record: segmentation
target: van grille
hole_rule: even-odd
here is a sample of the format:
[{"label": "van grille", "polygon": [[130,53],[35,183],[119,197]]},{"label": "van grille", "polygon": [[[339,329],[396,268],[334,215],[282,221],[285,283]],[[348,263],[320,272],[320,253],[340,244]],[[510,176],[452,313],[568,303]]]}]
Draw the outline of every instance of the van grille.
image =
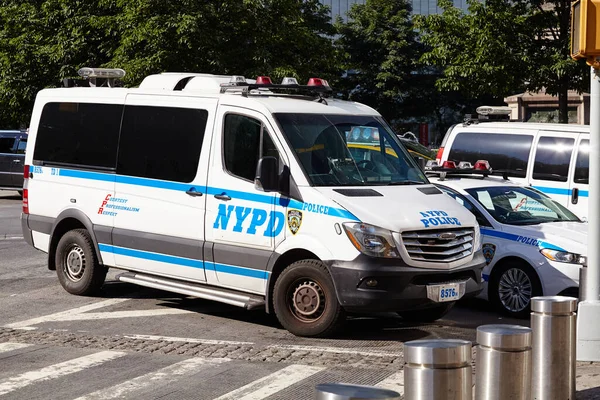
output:
[{"label": "van grille", "polygon": [[441,229],[439,230],[415,231],[401,233],[405,248],[412,260],[418,261],[439,262],[452,262],[471,255],[473,251],[474,229]]}]

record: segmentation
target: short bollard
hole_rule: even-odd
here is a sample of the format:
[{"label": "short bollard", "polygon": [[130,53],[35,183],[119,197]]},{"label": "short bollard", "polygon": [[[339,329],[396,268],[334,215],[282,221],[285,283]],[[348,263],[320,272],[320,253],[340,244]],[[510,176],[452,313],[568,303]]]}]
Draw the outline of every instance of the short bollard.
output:
[{"label": "short bollard", "polygon": [[531,400],[531,391],[532,329],[516,325],[484,325],[477,328],[477,341],[479,345],[477,349],[475,366],[476,371],[475,400]]},{"label": "short bollard", "polygon": [[405,400],[472,400],[472,345],[470,341],[448,339],[450,340],[418,340],[405,343],[404,350],[405,364],[404,368],[405,374]]},{"label": "short bollard", "polygon": [[534,297],[531,301],[531,326],[533,334],[532,347],[532,355],[533,359],[532,366],[532,400],[574,400],[576,391],[576,317],[577,299],[572,297],[556,296],[547,296],[545,297]]},{"label": "short bollard", "polygon": [[354,385],[335,383],[326,383],[316,385],[316,400],[377,400],[381,399],[390,400],[401,400],[401,394],[391,390],[367,386]]}]

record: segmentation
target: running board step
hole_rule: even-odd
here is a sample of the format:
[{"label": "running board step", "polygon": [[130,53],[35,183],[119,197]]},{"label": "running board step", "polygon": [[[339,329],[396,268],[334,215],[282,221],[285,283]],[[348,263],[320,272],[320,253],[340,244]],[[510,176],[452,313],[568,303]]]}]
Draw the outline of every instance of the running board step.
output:
[{"label": "running board step", "polygon": [[143,286],[167,291],[224,303],[244,308],[249,310],[265,306],[265,302],[264,297],[259,296],[222,288],[176,280],[162,277],[129,272],[125,272],[116,276],[117,280]]}]

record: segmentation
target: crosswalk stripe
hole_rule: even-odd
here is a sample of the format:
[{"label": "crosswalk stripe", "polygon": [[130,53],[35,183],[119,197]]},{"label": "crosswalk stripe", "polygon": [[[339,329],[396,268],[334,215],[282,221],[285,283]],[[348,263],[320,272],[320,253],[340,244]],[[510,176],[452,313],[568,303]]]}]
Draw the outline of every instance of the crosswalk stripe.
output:
[{"label": "crosswalk stripe", "polygon": [[111,387],[109,390],[105,389],[86,395],[75,400],[104,400],[120,398],[126,398],[128,394],[141,390],[152,385],[163,385],[176,382],[179,378],[187,374],[198,372],[197,368],[203,366],[212,366],[230,361],[230,359],[224,358],[216,358],[212,359],[202,358],[192,358],[174,364],[161,369],[155,372],[149,373]]},{"label": "crosswalk stripe", "polygon": [[404,371],[402,370],[391,375],[374,386],[395,391],[396,392],[401,395],[404,395]]},{"label": "crosswalk stripe", "polygon": [[31,371],[6,379],[0,383],[0,395],[3,395],[35,383],[42,382],[78,372],[91,367],[96,366],[108,361],[124,356],[126,353],[122,352],[108,351],[103,351],[97,353],[56,364],[43,368],[37,370]]},{"label": "crosswalk stripe", "polygon": [[5,352],[7,352],[24,348],[32,346],[29,344],[17,343],[11,342],[7,342],[5,343],[0,343],[0,353]]},{"label": "crosswalk stripe", "polygon": [[326,368],[301,365],[291,365],[276,372],[226,394],[215,400],[261,400],[284,389],[325,369]]}]

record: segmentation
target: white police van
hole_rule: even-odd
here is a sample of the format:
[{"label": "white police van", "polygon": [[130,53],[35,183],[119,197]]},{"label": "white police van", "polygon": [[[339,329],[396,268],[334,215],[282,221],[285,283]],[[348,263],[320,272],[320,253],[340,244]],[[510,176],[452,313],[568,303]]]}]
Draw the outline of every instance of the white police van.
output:
[{"label": "white police van", "polygon": [[[463,123],[454,125],[446,133],[436,158],[440,164],[446,161],[466,161],[473,164],[478,160],[487,160],[499,175],[506,171],[511,180],[520,183],[530,185],[550,196],[581,218],[587,218],[589,190],[589,125],[546,123],[500,122],[494,120],[468,119]],[[477,108],[482,117],[493,115],[500,117],[511,111],[508,107],[490,107],[485,106]]]},{"label": "white police van", "polygon": [[498,177],[486,177],[490,171],[488,161],[481,161],[472,169],[460,169],[452,162],[446,162],[442,168],[435,168],[427,173],[433,183],[473,213],[480,224],[482,236],[482,246],[487,265],[484,269],[485,287],[480,296],[489,300],[499,310],[511,316],[529,318],[530,297],[545,295],[565,295],[578,296],[580,267],[586,265],[587,243],[587,225],[565,207],[536,189],[518,184]]},{"label": "white police van", "polygon": [[49,269],[56,270],[60,283],[70,294],[91,295],[103,285],[108,267],[123,270],[118,280],[248,308],[261,307],[276,314],[282,325],[297,336],[326,336],[338,327],[348,312],[398,311],[406,318],[433,319],[441,317],[460,297],[478,294],[482,287],[481,271],[485,263],[481,250],[479,228],[473,215],[433,186],[378,113],[365,105],[330,98],[331,88],[322,79],[312,78],[307,85],[300,85],[292,78],[273,85],[267,76],[248,82],[243,77],[172,73],[147,76],[138,89],[114,88],[123,70],[84,69],[79,72],[88,79],[67,81],[67,86],[92,86],[40,90],[33,111],[26,159],[22,224],[26,241],[48,254]]}]

